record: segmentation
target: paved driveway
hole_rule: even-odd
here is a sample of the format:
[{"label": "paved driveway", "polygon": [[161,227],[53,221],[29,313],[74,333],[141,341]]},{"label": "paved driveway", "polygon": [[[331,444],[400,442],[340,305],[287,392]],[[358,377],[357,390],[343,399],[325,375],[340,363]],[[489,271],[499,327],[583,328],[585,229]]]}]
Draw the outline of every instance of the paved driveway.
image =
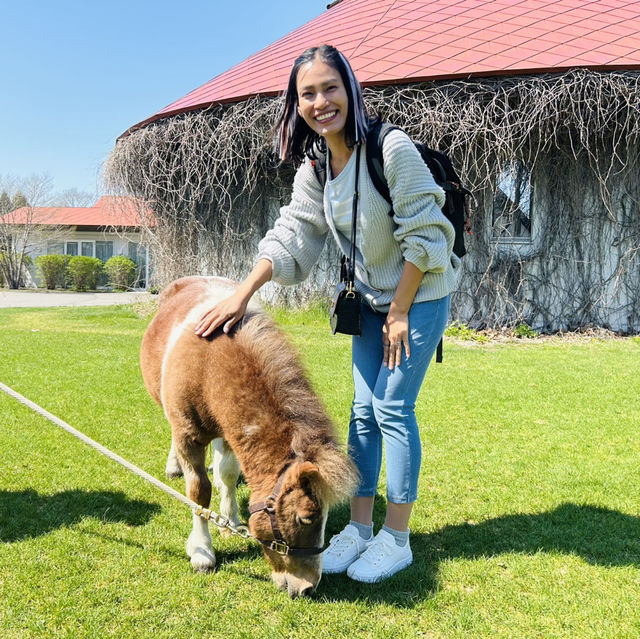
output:
[{"label": "paved driveway", "polygon": [[19,307],[45,307],[68,306],[102,306],[126,304],[142,301],[148,301],[155,297],[146,292],[89,292],[85,293],[66,291],[40,291],[0,289],[0,308]]}]

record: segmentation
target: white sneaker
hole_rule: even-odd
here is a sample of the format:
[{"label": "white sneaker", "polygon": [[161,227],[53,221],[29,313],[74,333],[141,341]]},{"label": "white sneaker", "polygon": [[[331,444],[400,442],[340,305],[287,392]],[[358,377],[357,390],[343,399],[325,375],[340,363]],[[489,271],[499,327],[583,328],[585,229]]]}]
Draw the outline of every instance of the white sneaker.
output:
[{"label": "white sneaker", "polygon": [[362,553],[358,560],[351,564],[347,571],[347,575],[354,580],[367,583],[376,583],[393,575],[411,564],[413,559],[411,549],[408,541],[404,546],[397,546],[394,536],[384,530],[380,530],[373,540],[368,545],[366,551]]},{"label": "white sneaker", "polygon": [[361,537],[356,527],[349,523],[341,532],[331,538],[328,548],[322,553],[322,574],[332,574],[344,572],[367,548],[367,544],[371,543],[374,539],[372,534],[370,539],[366,540]]}]

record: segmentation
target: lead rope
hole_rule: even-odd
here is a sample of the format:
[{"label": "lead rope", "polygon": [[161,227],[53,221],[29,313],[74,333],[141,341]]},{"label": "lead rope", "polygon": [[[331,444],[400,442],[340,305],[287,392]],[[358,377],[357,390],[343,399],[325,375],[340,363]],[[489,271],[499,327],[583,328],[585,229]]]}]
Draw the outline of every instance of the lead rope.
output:
[{"label": "lead rope", "polygon": [[66,431],[83,442],[153,485],[157,488],[181,502],[192,510],[195,515],[213,523],[220,528],[226,529],[238,536],[245,538],[251,538],[248,527],[244,525],[235,526],[230,520],[216,512],[201,506],[187,497],[108,449],[85,435],[62,420],[4,384],[0,381],[0,389],[8,395]]}]

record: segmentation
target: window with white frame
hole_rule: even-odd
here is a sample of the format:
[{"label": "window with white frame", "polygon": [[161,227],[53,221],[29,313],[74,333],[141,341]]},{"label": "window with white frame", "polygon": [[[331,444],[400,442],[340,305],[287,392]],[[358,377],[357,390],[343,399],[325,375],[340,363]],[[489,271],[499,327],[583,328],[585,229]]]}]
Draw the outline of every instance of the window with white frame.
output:
[{"label": "window with white frame", "polygon": [[113,256],[113,241],[101,241],[95,240],[95,256],[105,262]]},{"label": "window with white frame", "polygon": [[65,254],[71,256],[77,256],[78,254],[78,242],[76,241],[70,241],[66,242]]},{"label": "window with white frame", "polygon": [[503,169],[498,177],[493,200],[492,223],[492,235],[495,240],[518,243],[530,243],[532,238],[532,213],[533,193],[530,169],[522,162],[516,160]]},{"label": "window with white frame", "polygon": [[94,241],[81,241],[81,255],[88,257],[94,257]]}]

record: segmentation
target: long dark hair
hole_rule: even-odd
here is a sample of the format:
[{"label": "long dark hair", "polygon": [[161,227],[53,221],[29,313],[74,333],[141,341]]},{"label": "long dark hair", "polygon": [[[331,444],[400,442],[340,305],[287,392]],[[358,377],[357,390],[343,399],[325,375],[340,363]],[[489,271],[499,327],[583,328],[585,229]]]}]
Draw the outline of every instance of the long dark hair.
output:
[{"label": "long dark hair", "polygon": [[318,47],[312,47],[303,52],[295,61],[290,74],[287,88],[284,97],[284,103],[275,125],[277,151],[282,161],[292,161],[296,164],[303,162],[305,157],[315,158],[318,151],[325,152],[326,144],[324,138],[313,131],[298,113],[297,75],[302,66],[318,58],[339,72],[347,93],[349,114],[345,128],[347,146],[351,147],[365,138],[370,125],[370,119],[365,110],[360,86],[347,60],[334,46],[322,45]]}]

